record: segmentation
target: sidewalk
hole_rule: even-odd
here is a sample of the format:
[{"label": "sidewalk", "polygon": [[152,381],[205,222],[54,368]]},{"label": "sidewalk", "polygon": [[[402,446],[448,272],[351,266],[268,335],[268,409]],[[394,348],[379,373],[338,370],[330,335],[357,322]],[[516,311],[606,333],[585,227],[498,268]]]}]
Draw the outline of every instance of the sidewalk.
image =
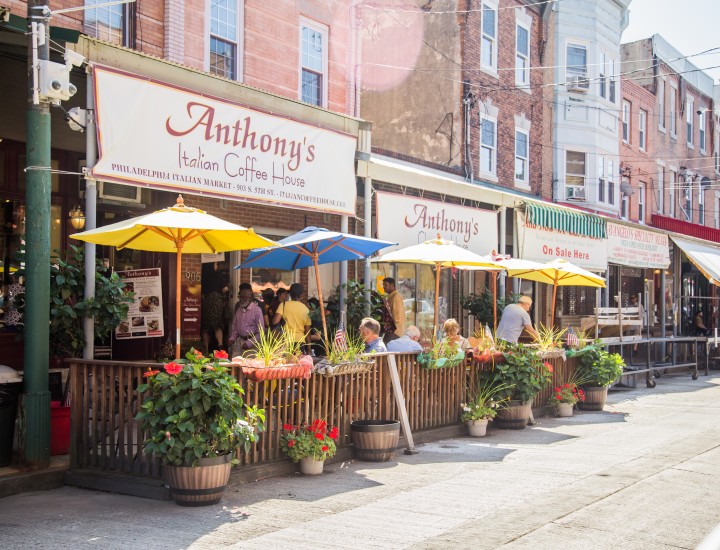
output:
[{"label": "sidewalk", "polygon": [[171,503],[69,488],[20,495],[0,499],[0,526],[4,548],[146,547],[151,548],[320,548],[522,548],[545,549],[630,548],[645,549],[694,548],[718,522],[720,502],[720,426],[716,423],[720,405],[720,377],[711,375],[692,381],[686,373],[663,377],[652,391],[644,387],[611,393],[606,411],[581,413],[569,419],[538,418],[538,425],[519,431],[491,430],[487,439],[456,438],[419,446],[420,453],[413,456],[398,455],[396,462],[377,464],[352,461],[328,466],[324,475],[316,478],[292,475],[229,488],[221,505],[205,508],[183,508]]}]

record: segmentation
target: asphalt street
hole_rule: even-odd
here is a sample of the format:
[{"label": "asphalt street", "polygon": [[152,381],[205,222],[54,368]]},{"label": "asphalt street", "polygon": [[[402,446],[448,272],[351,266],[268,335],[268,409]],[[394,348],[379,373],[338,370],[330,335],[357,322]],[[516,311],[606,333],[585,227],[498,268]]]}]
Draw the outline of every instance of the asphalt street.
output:
[{"label": "asphalt street", "polygon": [[695,548],[720,522],[720,376],[712,375],[693,381],[686,374],[661,377],[656,387],[611,392],[605,412],[579,412],[572,418],[538,418],[538,424],[521,431],[489,430],[489,437],[448,439],[419,447],[420,453],[411,457],[400,454],[395,462],[376,464],[353,461],[328,465],[321,477],[286,476],[228,488],[221,505],[203,508],[185,508],[165,502],[71,488],[24,494],[0,499],[0,547],[5,548],[359,548],[654,549]]}]

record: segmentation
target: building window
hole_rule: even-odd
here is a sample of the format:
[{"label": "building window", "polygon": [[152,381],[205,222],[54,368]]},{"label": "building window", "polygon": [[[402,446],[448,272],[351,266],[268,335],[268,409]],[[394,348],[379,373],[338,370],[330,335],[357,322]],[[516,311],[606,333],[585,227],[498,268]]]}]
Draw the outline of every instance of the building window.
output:
[{"label": "building window", "polygon": [[606,181],[607,179],[607,204],[615,206],[616,202],[615,200],[616,192],[616,184],[614,168],[614,161],[609,159],[607,161]]},{"label": "building window", "polygon": [[107,4],[106,0],[85,0],[86,11],[85,9],[84,33],[95,38],[127,47],[133,47],[132,17],[134,6],[130,4],[107,5],[96,7],[91,7],[100,4]]},{"label": "building window", "polygon": [[699,139],[699,146],[701,153],[705,154],[706,148],[706,113],[704,110],[700,110],[698,117]]},{"label": "building window", "polygon": [[517,183],[528,184],[528,167],[529,145],[529,136],[527,132],[516,129],[515,136],[515,180]]},{"label": "building window", "polygon": [[587,51],[585,46],[568,44],[566,51],[567,62],[566,65],[566,81],[569,83],[576,82],[581,86],[586,88],[590,85],[587,80]]},{"label": "building window", "polygon": [[586,158],[586,153],[574,151],[566,151],[566,176],[565,180],[566,186],[566,199],[585,199]]},{"label": "building window", "polygon": [[647,122],[647,112],[643,110],[639,110],[639,148],[644,151],[646,148]]},{"label": "building window", "polygon": [[687,143],[689,147],[693,147],[694,122],[693,111],[693,100],[689,97],[686,102],[686,116],[687,138]]},{"label": "building window", "polygon": [[528,28],[518,24],[516,27],[516,85],[526,86],[530,86],[530,55],[529,40],[530,32]]},{"label": "building window", "polygon": [[612,103],[616,103],[616,84],[615,63],[615,59],[609,58],[607,63],[607,67],[609,82],[609,91],[608,100]]},{"label": "building window", "polygon": [[657,106],[658,126],[661,131],[665,131],[665,81],[659,78],[657,89],[657,98],[658,102]]},{"label": "building window", "polygon": [[622,139],[623,143],[630,144],[630,114],[631,106],[629,102],[623,99],[622,108]]},{"label": "building window", "polygon": [[496,175],[497,145],[497,124],[496,120],[485,116],[482,120],[480,162],[480,171],[489,174]]},{"label": "building window", "polygon": [[665,175],[665,168],[662,166],[658,166],[657,179],[657,210],[660,215],[665,215],[664,209]]},{"label": "building window", "polygon": [[669,114],[670,118],[670,131],[671,137],[676,138],[677,134],[676,108],[677,102],[677,90],[671,86],[669,100],[670,98],[670,110]]},{"label": "building window", "polygon": [[497,71],[497,6],[486,3],[482,3],[482,30],[481,53],[481,66],[486,69],[489,69],[493,71]]},{"label": "building window", "polygon": [[614,104],[616,100],[616,86],[615,63],[614,59],[604,52],[600,52],[599,75],[599,95]]},{"label": "building window", "polygon": [[621,210],[620,215],[623,220],[628,220],[629,201],[629,197],[627,195],[623,195],[621,201]]},{"label": "building window", "polygon": [[700,184],[698,192],[698,223],[701,225],[705,225],[705,218],[704,195],[704,190],[702,184]]},{"label": "building window", "polygon": [[715,227],[716,229],[720,229],[720,198],[716,198],[715,205]]},{"label": "building window", "polygon": [[645,183],[639,183],[638,198],[638,219],[639,223],[644,224],[645,222]]},{"label": "building window", "polygon": [[677,185],[677,172],[673,170],[670,170],[670,192],[669,199],[670,197],[669,212],[670,217],[675,217],[675,213]]},{"label": "building window", "polygon": [[606,202],[606,185],[607,181],[605,177],[605,158],[599,155],[598,154],[597,161],[598,192],[597,198],[598,202],[602,203]]},{"label": "building window", "polygon": [[[719,174],[720,174],[720,154],[718,150],[719,149],[716,149],[714,155],[714,160],[715,172]],[[718,139],[719,138],[716,138],[716,144]]]},{"label": "building window", "polygon": [[210,27],[210,61],[209,72],[222,77],[234,80],[238,79],[238,67],[239,33],[237,1],[233,0],[212,0],[211,4]]},{"label": "building window", "polygon": [[300,98],[302,102],[324,107],[326,106],[327,86],[327,29],[315,24],[306,22],[301,25],[301,64],[300,87]]},{"label": "building window", "polygon": [[692,208],[692,176],[686,175],[684,179],[684,205],[682,208],[685,217],[685,221],[691,222],[693,221]]}]

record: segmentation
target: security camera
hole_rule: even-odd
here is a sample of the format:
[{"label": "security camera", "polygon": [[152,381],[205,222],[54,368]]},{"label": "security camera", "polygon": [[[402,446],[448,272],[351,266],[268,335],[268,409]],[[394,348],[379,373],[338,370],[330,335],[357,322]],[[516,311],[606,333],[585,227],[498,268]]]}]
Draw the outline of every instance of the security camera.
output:
[{"label": "security camera", "polygon": [[85,62],[85,58],[81,55],[69,49],[66,49],[64,57],[65,59],[66,65],[80,67]]}]

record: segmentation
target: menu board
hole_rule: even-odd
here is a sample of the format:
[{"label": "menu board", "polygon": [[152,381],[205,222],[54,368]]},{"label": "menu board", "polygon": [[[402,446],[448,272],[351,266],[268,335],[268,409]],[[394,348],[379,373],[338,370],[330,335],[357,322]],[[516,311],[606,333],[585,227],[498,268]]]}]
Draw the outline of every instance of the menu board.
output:
[{"label": "menu board", "polygon": [[124,282],[126,291],[134,292],[134,302],[129,305],[128,315],[115,330],[115,337],[119,340],[123,339],[155,337],[164,335],[161,277],[161,269],[149,269],[120,271],[116,272]]}]

